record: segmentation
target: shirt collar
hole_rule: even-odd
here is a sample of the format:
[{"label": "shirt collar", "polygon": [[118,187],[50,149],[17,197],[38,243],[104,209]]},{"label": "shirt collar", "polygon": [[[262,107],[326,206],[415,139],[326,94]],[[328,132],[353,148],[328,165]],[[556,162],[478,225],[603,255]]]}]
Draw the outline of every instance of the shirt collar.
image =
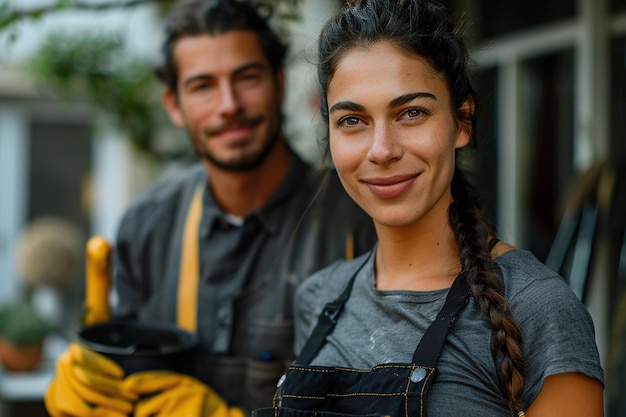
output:
[{"label": "shirt collar", "polygon": [[[267,232],[272,234],[276,233],[286,214],[286,210],[281,210],[276,208],[286,201],[303,187],[306,180],[308,168],[307,164],[293,151],[289,169],[286,175],[278,189],[263,206],[244,217],[244,224],[250,221],[258,221]],[[208,181],[205,180],[203,200],[203,215],[200,228],[200,237],[205,238],[211,235],[216,228],[229,222],[227,214],[222,209],[217,202],[209,185]]]}]

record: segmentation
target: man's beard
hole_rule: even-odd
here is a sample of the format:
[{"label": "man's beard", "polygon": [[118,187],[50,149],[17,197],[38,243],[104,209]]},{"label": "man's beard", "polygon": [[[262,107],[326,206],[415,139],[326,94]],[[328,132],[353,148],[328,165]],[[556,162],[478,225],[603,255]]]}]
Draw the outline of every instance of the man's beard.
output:
[{"label": "man's beard", "polygon": [[[222,170],[236,172],[242,172],[254,170],[260,166],[267,158],[274,147],[278,143],[279,135],[278,129],[275,131],[270,131],[267,140],[261,144],[261,147],[250,150],[243,153],[234,158],[227,159],[223,158],[219,158],[207,147],[201,146],[201,142],[192,136],[192,142],[198,156],[206,160],[211,164]],[[235,125],[242,126],[252,126],[260,124],[264,120],[264,116],[244,116],[217,127],[204,129],[202,135],[207,137]]]}]

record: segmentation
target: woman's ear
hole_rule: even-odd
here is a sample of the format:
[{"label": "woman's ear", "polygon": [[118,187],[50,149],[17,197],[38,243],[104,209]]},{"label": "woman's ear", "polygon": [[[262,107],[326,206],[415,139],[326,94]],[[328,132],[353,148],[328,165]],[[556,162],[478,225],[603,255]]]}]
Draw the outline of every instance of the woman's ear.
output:
[{"label": "woman's ear", "polygon": [[166,88],[163,93],[162,99],[163,103],[166,110],[172,123],[178,127],[185,127],[186,125],[185,119],[181,108],[179,102],[177,94],[170,88]]},{"label": "woman's ear", "polygon": [[457,136],[455,144],[455,148],[458,149],[466,146],[471,142],[474,127],[473,123],[475,112],[475,100],[472,94],[470,95],[461,106],[457,112],[458,115],[460,115]]}]

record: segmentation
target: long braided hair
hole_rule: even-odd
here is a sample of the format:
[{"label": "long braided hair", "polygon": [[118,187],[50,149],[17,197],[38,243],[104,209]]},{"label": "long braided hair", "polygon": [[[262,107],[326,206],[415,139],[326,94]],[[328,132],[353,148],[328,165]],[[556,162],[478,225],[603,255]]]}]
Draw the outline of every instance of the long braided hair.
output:
[{"label": "long braided hair", "polygon": [[[438,3],[430,0],[362,0],[349,2],[345,9],[327,22],[321,33],[318,46],[318,79],[321,91],[321,115],[327,124],[329,119],[327,96],[328,86],[343,55],[352,48],[387,41],[402,49],[416,54],[427,59],[433,68],[445,76],[455,109],[457,122],[470,133],[471,145],[476,145],[475,122],[475,112],[469,113],[461,111],[466,100],[475,98],[466,67],[468,54],[461,37],[461,32],[450,13]],[[457,166],[452,181],[453,202],[449,209],[449,221],[453,229],[463,270],[466,275],[471,295],[489,323],[492,333],[492,355],[500,360],[499,379],[512,413],[523,410],[524,370],[524,355],[521,347],[523,336],[519,325],[511,318],[504,295],[503,283],[498,275],[494,272],[488,244],[490,229],[481,214],[479,203],[464,174]]]}]

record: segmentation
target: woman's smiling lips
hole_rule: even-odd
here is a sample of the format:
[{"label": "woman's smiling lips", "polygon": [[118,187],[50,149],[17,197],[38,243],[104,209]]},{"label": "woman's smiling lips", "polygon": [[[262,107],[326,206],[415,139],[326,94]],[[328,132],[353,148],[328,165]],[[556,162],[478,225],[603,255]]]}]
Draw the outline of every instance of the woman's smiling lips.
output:
[{"label": "woman's smiling lips", "polygon": [[366,184],[377,197],[385,199],[389,199],[397,197],[404,193],[413,183],[419,174],[412,174],[408,175],[396,175],[388,177],[374,177],[361,180],[362,183]]}]

